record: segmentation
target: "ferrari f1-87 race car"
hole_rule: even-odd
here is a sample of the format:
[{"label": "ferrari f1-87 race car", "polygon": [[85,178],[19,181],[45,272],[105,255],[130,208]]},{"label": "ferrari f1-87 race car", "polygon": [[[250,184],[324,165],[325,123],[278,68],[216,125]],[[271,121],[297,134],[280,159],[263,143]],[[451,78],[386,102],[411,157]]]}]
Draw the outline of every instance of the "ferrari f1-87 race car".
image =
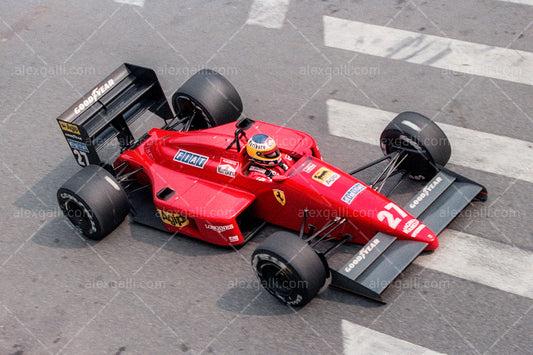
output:
[{"label": "ferrari f1-87 race car", "polygon": [[[88,239],[101,239],[113,231],[130,213],[134,221],[171,233],[175,232],[218,245],[237,247],[244,244],[268,223],[282,227],[264,241],[253,253],[251,263],[263,286],[273,295],[286,304],[300,306],[310,301],[321,289],[331,285],[381,301],[381,293],[422,251],[437,249],[437,235],[473,200],[486,200],[486,188],[443,167],[452,153],[446,135],[435,123],[422,115],[412,112],[401,113],[386,126],[380,138],[383,157],[349,173],[323,161],[314,139],[307,134],[296,130],[242,117],[242,103],[239,94],[226,78],[212,70],[201,70],[185,82],[172,96],[170,105],[153,70],[124,63],[60,116],[57,120],[77,162],[83,168],[58,189],[57,197],[60,208],[76,228]],[[285,172],[262,178],[249,176],[251,162],[246,150],[248,139],[258,133],[274,138],[279,150],[294,162]],[[425,181],[426,185],[403,207],[387,198],[406,177]],[[343,243],[356,243],[364,245],[338,269],[330,267],[329,260]],[[353,176],[373,165],[384,166],[371,182],[365,183]]]}]

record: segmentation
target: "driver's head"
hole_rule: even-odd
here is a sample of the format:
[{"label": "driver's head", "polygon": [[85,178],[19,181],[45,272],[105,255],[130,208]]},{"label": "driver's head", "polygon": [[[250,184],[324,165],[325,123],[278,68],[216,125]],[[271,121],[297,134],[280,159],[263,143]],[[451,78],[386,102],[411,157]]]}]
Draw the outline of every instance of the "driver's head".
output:
[{"label": "driver's head", "polygon": [[246,149],[247,153],[253,162],[259,165],[267,167],[272,166],[278,165],[281,161],[281,157],[280,152],[278,148],[274,139],[264,134],[257,134],[248,140]]}]

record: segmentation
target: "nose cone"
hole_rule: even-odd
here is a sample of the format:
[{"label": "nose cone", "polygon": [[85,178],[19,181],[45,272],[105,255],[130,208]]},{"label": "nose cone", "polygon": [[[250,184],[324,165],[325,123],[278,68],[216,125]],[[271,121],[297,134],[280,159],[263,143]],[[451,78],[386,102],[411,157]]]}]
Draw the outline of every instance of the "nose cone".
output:
[{"label": "nose cone", "polygon": [[423,224],[417,219],[413,218],[406,221],[403,227],[399,228],[405,235],[405,239],[409,240],[409,239],[418,241],[428,243],[428,245],[425,250],[433,250],[437,248],[439,244],[436,234],[431,231],[428,227]]},{"label": "nose cone", "polygon": [[[432,239],[432,240],[425,249],[426,250],[434,250],[439,247],[439,243],[438,239],[434,233],[430,231],[430,234],[428,234],[428,239]],[[429,231],[429,228],[428,229]]]}]

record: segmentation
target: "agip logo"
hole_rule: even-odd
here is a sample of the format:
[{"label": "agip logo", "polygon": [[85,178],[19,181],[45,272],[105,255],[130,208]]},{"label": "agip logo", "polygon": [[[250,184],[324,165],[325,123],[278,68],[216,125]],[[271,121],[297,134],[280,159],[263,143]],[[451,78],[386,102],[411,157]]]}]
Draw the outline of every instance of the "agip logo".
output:
[{"label": "agip logo", "polygon": [[72,133],[76,135],[80,135],[80,132],[77,126],[73,124],[66,122],[62,121],[58,121],[61,129],[64,131]]},{"label": "agip logo", "polygon": [[167,212],[157,209],[158,214],[161,219],[164,223],[169,224],[175,227],[179,227],[179,228],[187,226],[189,222],[188,218],[182,215],[174,213]]}]

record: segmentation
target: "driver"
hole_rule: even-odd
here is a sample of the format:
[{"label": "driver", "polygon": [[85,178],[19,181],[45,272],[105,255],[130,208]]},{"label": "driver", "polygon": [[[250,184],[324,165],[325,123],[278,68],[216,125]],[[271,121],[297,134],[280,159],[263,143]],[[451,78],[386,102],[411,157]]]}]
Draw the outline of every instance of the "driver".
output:
[{"label": "driver", "polygon": [[257,134],[248,140],[246,148],[247,153],[252,163],[249,168],[249,177],[262,181],[267,180],[264,178],[271,178],[276,175],[281,175],[294,163],[293,158],[286,154],[281,154],[274,139],[264,134]]}]

